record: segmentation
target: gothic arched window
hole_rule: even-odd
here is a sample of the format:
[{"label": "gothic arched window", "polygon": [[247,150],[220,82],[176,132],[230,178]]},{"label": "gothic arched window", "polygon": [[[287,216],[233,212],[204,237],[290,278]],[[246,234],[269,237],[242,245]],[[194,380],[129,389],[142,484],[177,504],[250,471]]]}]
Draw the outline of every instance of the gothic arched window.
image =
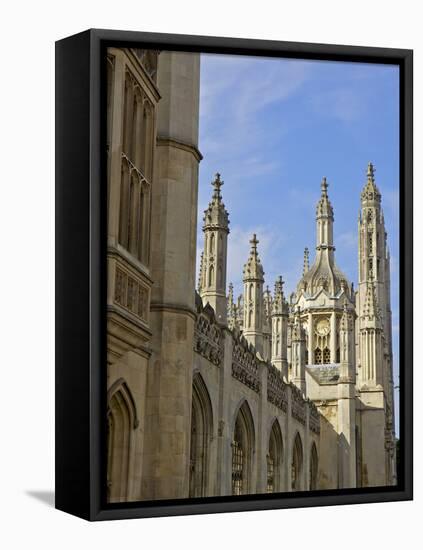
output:
[{"label": "gothic arched window", "polygon": [[237,495],[248,494],[251,490],[251,476],[254,446],[254,427],[251,413],[248,405],[245,400],[238,412],[235,423],[232,444],[232,494]]},{"label": "gothic arched window", "polygon": [[122,165],[122,172],[120,186],[119,237],[119,243],[135,257],[145,265],[149,266],[150,246],[150,206],[151,198],[150,193],[155,137],[154,106],[147,98],[139,82],[129,69],[126,69],[123,108],[123,132],[121,161]]},{"label": "gothic arched window", "polygon": [[123,379],[119,379],[108,392],[107,426],[108,430],[108,452],[107,475],[108,497],[108,502],[117,502],[126,501],[130,497],[129,474],[132,458],[132,446],[133,430],[137,427],[138,423],[137,415],[134,401],[129,389]]},{"label": "gothic arched window", "polygon": [[302,486],[302,480],[303,458],[303,449],[301,439],[299,433],[297,433],[295,438],[292,452],[291,475],[291,487],[293,491],[301,490]]},{"label": "gothic arched window", "polygon": [[208,484],[208,472],[210,448],[210,443],[213,429],[212,408],[209,395],[203,379],[200,374],[194,376],[193,384],[192,403],[191,428],[190,462],[189,497],[196,497],[207,496]]},{"label": "gothic arched window", "polygon": [[252,323],[252,315],[253,313],[251,309],[248,312],[248,321],[247,326],[250,327],[251,327]]},{"label": "gothic arched window", "polygon": [[126,159],[123,159],[121,170],[120,202],[120,208],[119,241],[122,246],[127,248],[128,244],[128,226],[130,203],[129,199],[130,193],[130,166]]},{"label": "gothic arched window", "polygon": [[323,363],[325,364],[329,364],[331,359],[330,349],[326,347],[325,347],[323,351]]},{"label": "gothic arched window", "polygon": [[141,142],[138,146],[140,162],[140,169],[146,179],[147,178],[151,182],[152,172],[152,160],[154,145],[154,132],[153,109],[152,105],[147,101],[145,99],[143,108]]},{"label": "gothic arched window", "polygon": [[269,441],[269,445],[267,457],[267,493],[279,492],[281,488],[280,485],[281,467],[282,461],[283,445],[282,434],[280,428],[279,423],[276,419],[273,423],[270,433]]},{"label": "gothic arched window", "polygon": [[209,275],[208,286],[212,286],[213,285],[214,277],[214,267],[212,264],[209,269]]},{"label": "gothic arched window", "polygon": [[313,442],[311,450],[310,458],[310,462],[309,483],[310,483],[309,490],[317,490],[318,470],[318,458],[316,446],[314,442]]}]

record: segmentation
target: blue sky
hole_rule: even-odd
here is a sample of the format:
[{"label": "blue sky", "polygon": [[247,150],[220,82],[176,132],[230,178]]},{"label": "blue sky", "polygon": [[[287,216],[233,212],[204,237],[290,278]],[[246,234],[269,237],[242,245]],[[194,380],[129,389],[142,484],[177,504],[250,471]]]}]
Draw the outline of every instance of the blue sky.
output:
[{"label": "blue sky", "polygon": [[395,385],[398,385],[398,346],[399,174],[399,72],[396,66],[201,54],[200,114],[200,135],[199,146],[204,158],[200,164],[198,235],[198,250],[203,248],[202,216],[211,196],[210,180],[218,170],[225,182],[221,192],[230,217],[230,231],[228,243],[228,282],[233,281],[236,295],[242,292],[242,268],[248,256],[250,236],[255,232],[260,242],[258,247],[265,273],[265,282],[272,290],[277,276],[281,274],[286,282],[285,295],[293,291],[302,273],[303,251],[306,246],[310,249],[310,262],[314,259],[315,237],[315,207],[319,197],[321,178],[326,175],[329,183],[329,194],[335,213],[334,237],[337,263],[352,282],[357,283],[357,224],[361,190],[366,180],[367,162],[372,161],[376,168],[376,181],[381,192],[391,258],[391,284],[393,318],[394,370]]}]

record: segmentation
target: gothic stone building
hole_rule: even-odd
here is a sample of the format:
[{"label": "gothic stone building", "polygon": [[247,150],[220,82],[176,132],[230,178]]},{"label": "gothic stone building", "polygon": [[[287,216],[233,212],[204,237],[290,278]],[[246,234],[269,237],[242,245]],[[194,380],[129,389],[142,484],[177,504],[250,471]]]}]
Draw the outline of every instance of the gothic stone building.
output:
[{"label": "gothic stone building", "polygon": [[357,291],[336,265],[333,238],[333,211],[323,179],[316,215],[316,256],[311,268],[306,249],[303,276],[288,301],[285,297],[282,277],[276,281],[273,294],[264,287],[264,275],[255,234],[243,272],[244,294],[235,300],[231,284],[227,292],[226,272],[229,219],[221,195],[222,182],[218,174],[213,181],[213,195],[204,217],[204,239],[198,292],[195,287],[198,173],[201,156],[198,145],[200,55],[196,54],[113,48],[108,50],[108,235],[107,248],[108,412],[108,499],[112,502],[385,485],[395,483],[394,428],[389,261],[381,202],[371,163],[362,195],[359,223],[359,278]]}]

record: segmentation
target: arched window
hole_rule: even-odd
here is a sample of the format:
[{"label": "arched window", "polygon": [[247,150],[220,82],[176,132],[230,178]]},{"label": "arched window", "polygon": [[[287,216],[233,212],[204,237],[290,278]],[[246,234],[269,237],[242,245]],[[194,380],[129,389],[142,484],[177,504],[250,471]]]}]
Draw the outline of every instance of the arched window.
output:
[{"label": "arched window", "polygon": [[254,446],[254,427],[251,413],[248,405],[245,400],[238,412],[235,423],[232,444],[232,494],[237,495],[248,494],[251,490],[251,477]]},{"label": "arched window", "polygon": [[146,178],[151,182],[152,170],[152,153],[154,146],[153,110],[152,106],[146,99],[144,103],[142,125],[142,133],[140,151],[140,167],[141,171]]},{"label": "arched window", "polygon": [[210,443],[213,429],[212,408],[209,395],[203,379],[200,374],[196,374],[193,381],[192,405],[191,428],[190,459],[190,469],[189,492],[189,497],[196,497],[207,496],[208,484],[208,473],[210,449]]},{"label": "arched window", "polygon": [[270,433],[269,441],[269,445],[267,457],[267,493],[279,492],[281,490],[280,483],[281,470],[283,446],[282,434],[280,428],[279,423],[276,419],[273,423]]},{"label": "arched window", "polygon": [[302,486],[302,481],[303,459],[303,449],[301,439],[299,433],[297,433],[295,438],[292,452],[291,475],[291,487],[293,491],[301,490]]},{"label": "arched window", "polygon": [[316,348],[314,353],[315,359],[315,364],[321,364],[322,362],[322,351],[320,348]]},{"label": "arched window", "polygon": [[311,450],[310,458],[310,462],[309,483],[310,484],[309,489],[312,490],[317,490],[318,470],[318,458],[316,446],[314,442],[313,442]]},{"label": "arched window", "polygon": [[249,288],[249,293],[248,297],[250,301],[251,300],[253,299],[253,283],[250,283]]},{"label": "arched window", "polygon": [[123,379],[119,379],[108,391],[108,409],[107,413],[108,443],[107,485],[108,489],[108,502],[120,502],[128,500],[130,497],[129,491],[130,471],[132,463],[133,447],[133,431],[138,426],[138,421],[135,404],[131,392]]},{"label": "arched window", "polygon": [[137,190],[139,186],[138,178],[136,172],[132,171],[130,179],[129,196],[129,205],[128,228],[127,232],[128,236],[126,247],[130,253],[136,256],[138,251],[139,223],[139,194]]},{"label": "arched window", "polygon": [[129,164],[126,159],[123,159],[121,170],[120,204],[119,233],[119,242],[123,247],[127,248],[128,244],[128,229],[129,211],[130,203],[129,199],[130,191],[130,169]]},{"label": "arched window", "polygon": [[115,62],[115,57],[113,56],[107,55],[107,150],[109,151],[110,147],[111,137],[112,107],[112,102],[114,86]]},{"label": "arched window", "polygon": [[130,154],[132,133],[133,117],[133,108],[134,104],[133,100],[134,94],[133,78],[129,71],[126,71],[125,76],[124,103],[123,137],[123,151],[129,158]]},{"label": "arched window", "polygon": [[329,364],[330,362],[331,357],[330,353],[330,349],[326,347],[323,351],[323,363],[325,364]]},{"label": "arched window", "polygon": [[213,285],[214,277],[214,267],[212,264],[209,269],[209,275],[208,286],[212,286]]},{"label": "arched window", "polygon": [[210,236],[210,245],[209,252],[212,254],[214,252],[215,234],[212,232]]}]

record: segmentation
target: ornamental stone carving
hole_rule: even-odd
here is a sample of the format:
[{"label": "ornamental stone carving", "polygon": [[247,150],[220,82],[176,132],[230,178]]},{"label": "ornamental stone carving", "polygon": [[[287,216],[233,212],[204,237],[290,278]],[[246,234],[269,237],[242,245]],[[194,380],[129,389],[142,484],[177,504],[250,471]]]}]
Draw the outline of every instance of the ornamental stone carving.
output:
[{"label": "ornamental stone carving", "polygon": [[122,307],[128,310],[145,321],[147,320],[148,290],[136,279],[127,272],[119,267],[116,268],[115,290],[114,301]]},{"label": "ornamental stone carving", "polygon": [[315,404],[310,401],[309,404],[309,427],[311,431],[317,434],[320,434],[320,414]]},{"label": "ornamental stone carving", "polygon": [[246,339],[235,329],[233,333],[232,371],[232,376],[239,381],[257,393],[261,392],[260,391],[259,364],[254,347],[248,343]]},{"label": "ornamental stone carving", "polygon": [[306,421],[306,403],[304,400],[302,393],[295,385],[291,384],[291,398],[292,396],[291,405],[291,416],[301,423],[305,425]]},{"label": "ornamental stone carving", "polygon": [[201,299],[197,294],[197,311],[198,315],[196,320],[194,334],[194,351],[198,353],[212,363],[217,366],[221,364],[223,356],[222,337],[222,332],[216,322],[214,312],[210,305],[208,303],[203,309]]},{"label": "ornamental stone carving", "polygon": [[267,387],[267,398],[269,402],[273,404],[279,408],[286,413],[288,406],[288,386],[283,380],[282,374],[277,368],[270,364],[268,364]]}]

